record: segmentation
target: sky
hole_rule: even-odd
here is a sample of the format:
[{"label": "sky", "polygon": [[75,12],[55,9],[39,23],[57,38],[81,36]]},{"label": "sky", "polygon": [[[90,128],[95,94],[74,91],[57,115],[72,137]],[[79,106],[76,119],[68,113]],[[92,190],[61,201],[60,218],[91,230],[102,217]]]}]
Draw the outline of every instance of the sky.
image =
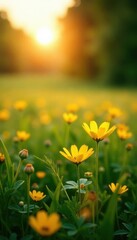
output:
[{"label": "sky", "polygon": [[18,28],[22,28],[28,33],[32,35],[33,35],[40,29],[44,27],[55,27],[57,23],[56,19],[59,17],[64,16],[66,12],[68,7],[74,5],[74,0],[0,0],[0,10],[6,10],[8,14],[8,17],[14,27]]}]

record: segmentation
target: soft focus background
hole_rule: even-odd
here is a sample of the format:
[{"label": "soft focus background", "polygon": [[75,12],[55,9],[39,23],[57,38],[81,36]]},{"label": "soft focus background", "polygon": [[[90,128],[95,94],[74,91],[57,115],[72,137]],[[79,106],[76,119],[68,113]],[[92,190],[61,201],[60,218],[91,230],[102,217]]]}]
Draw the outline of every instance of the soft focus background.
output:
[{"label": "soft focus background", "polygon": [[26,73],[48,74],[57,75],[61,74],[68,76],[72,79],[87,81],[115,86],[127,86],[135,87],[137,84],[137,17],[136,11],[137,7],[137,0],[131,0],[112,1],[104,0],[63,0],[57,1],[53,0],[49,1],[29,1],[5,0],[0,0],[0,74]]}]

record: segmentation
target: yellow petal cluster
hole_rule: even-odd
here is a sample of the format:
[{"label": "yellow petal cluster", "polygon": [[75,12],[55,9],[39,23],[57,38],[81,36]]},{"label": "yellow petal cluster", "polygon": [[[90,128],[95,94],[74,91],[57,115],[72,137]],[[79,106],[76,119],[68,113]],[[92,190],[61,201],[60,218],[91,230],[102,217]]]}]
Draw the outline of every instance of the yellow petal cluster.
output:
[{"label": "yellow petal cluster", "polygon": [[30,134],[25,131],[17,131],[16,135],[19,141],[26,141],[30,136]]},{"label": "yellow petal cluster", "polygon": [[42,236],[50,236],[54,234],[56,232],[61,228],[61,224],[60,217],[57,213],[53,213],[49,215],[43,210],[39,210],[41,211],[37,212],[36,217],[34,216],[30,216],[29,219],[29,225],[38,233]]},{"label": "yellow petal cluster", "polygon": [[83,127],[84,129],[89,135],[92,139],[98,142],[109,136],[116,128],[116,126],[115,125],[109,129],[110,123],[108,122],[104,122],[98,127],[97,123],[94,121],[90,121],[90,125],[88,127],[88,124],[84,123],[83,122]]},{"label": "yellow petal cluster", "polygon": [[60,151],[60,154],[64,156],[66,158],[72,162],[76,164],[79,164],[84,161],[88,158],[94,153],[93,148],[88,149],[88,146],[86,145],[82,145],[78,151],[78,149],[76,145],[71,145],[70,153],[66,148],[63,148],[64,152],[62,151]]},{"label": "yellow petal cluster", "polygon": [[29,191],[29,196],[33,199],[31,200],[38,201],[39,201],[43,199],[46,195],[43,194],[45,193],[38,191],[38,192],[35,190],[31,191],[33,192]]},{"label": "yellow petal cluster", "polygon": [[14,104],[14,108],[19,111],[23,111],[27,106],[27,102],[22,100],[18,100],[20,101],[16,101]]},{"label": "yellow petal cluster", "polygon": [[72,113],[64,113],[63,115],[63,119],[69,124],[70,124],[75,121],[77,120],[77,115]]},{"label": "yellow petal cluster", "polygon": [[9,111],[7,109],[4,109],[0,110],[0,121],[7,121],[9,119],[10,115]]},{"label": "yellow petal cluster", "polygon": [[122,194],[127,191],[128,191],[128,189],[126,185],[120,186],[119,183],[113,184],[115,183],[111,183],[109,186],[109,187],[113,193],[114,192],[118,189],[118,194]]},{"label": "yellow petal cluster", "polygon": [[37,171],[36,174],[37,177],[41,179],[45,177],[46,176],[46,172],[42,171]]},{"label": "yellow petal cluster", "polygon": [[122,140],[125,140],[132,137],[132,133],[129,131],[129,127],[127,125],[123,124],[118,124],[117,133],[118,137]]}]

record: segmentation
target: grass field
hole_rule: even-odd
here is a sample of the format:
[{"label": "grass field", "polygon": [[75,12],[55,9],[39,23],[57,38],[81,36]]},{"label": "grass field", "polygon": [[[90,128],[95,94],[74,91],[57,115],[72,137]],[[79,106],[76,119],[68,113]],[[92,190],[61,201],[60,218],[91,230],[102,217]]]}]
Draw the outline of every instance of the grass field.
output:
[{"label": "grass field", "polygon": [[[112,89],[99,84],[93,84],[72,79],[63,76],[37,75],[2,75],[0,81],[0,153],[0,240],[11,240],[52,239],[57,240],[64,239],[68,240],[79,239],[88,240],[137,239],[137,224],[136,220],[137,212],[137,130],[136,126],[137,118],[137,89]],[[98,130],[96,125],[101,126]]]}]

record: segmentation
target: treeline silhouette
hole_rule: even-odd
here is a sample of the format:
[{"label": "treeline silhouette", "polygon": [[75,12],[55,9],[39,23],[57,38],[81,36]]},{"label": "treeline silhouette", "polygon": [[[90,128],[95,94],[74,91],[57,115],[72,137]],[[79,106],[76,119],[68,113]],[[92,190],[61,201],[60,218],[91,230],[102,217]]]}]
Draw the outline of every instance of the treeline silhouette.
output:
[{"label": "treeline silhouette", "polygon": [[117,0],[113,1],[105,0],[75,0],[75,5],[68,9],[66,16],[58,20],[62,25],[62,33],[59,41],[55,48],[49,51],[36,45],[35,41],[25,34],[22,30],[14,29],[11,24],[5,12],[1,11],[0,14],[0,72],[45,72],[52,71],[61,72],[75,76],[79,76],[92,81],[98,79],[105,79],[109,84],[122,86],[125,85],[137,86],[137,22],[137,13],[136,15],[137,4],[137,0]]}]

